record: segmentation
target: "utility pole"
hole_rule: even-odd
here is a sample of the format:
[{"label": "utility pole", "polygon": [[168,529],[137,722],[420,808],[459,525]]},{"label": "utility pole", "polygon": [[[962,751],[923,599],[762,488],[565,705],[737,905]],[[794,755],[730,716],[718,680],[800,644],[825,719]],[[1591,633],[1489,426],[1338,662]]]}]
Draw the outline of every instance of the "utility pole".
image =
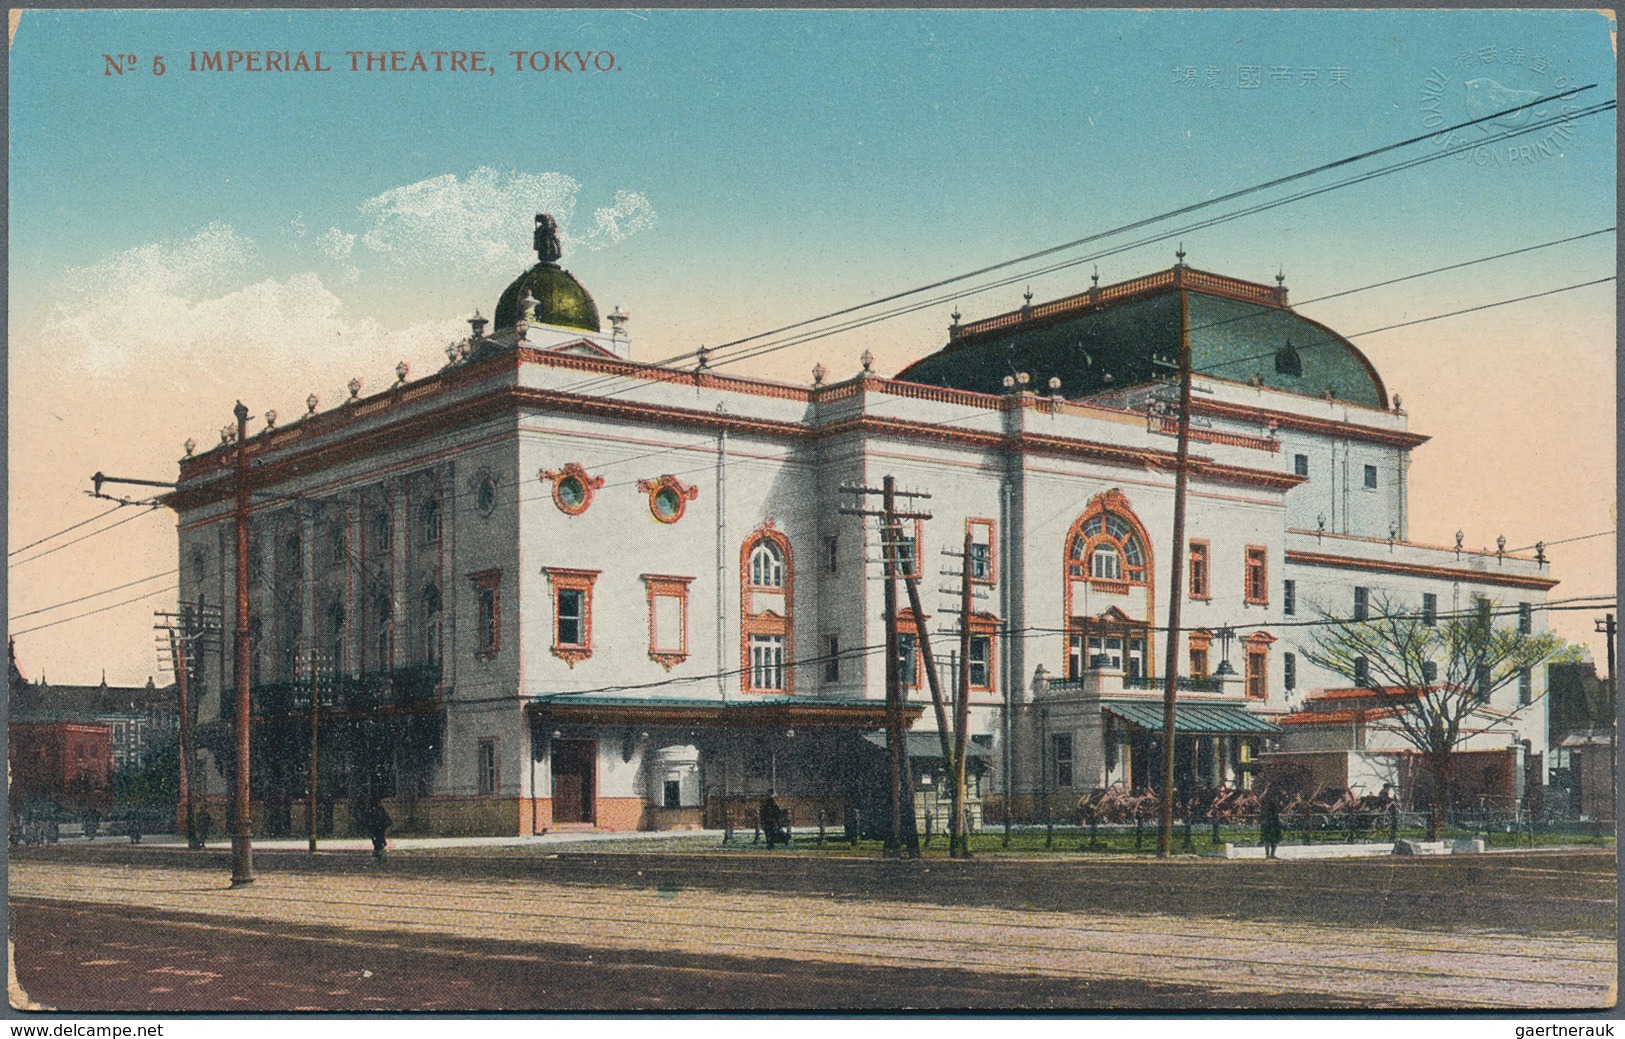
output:
[{"label": "utility pole", "polygon": [[[971,668],[972,561],[973,539],[968,528],[964,538],[961,562],[959,667],[954,727],[954,751],[951,761],[953,779],[950,857],[970,858],[966,812],[966,758],[968,746],[968,715]],[[984,665],[991,667],[991,658]]]},{"label": "utility pole", "polygon": [[1610,771],[1613,793],[1613,805],[1617,814],[1618,774],[1618,744],[1616,652],[1617,625],[1614,613],[1607,613],[1605,618],[1595,621],[1596,631],[1606,635],[1610,721]]},{"label": "utility pole", "polygon": [[[912,792],[906,789],[904,778],[908,771],[904,731],[905,706],[901,684],[896,580],[898,575],[896,563],[899,521],[905,519],[929,519],[929,514],[896,512],[896,497],[929,497],[921,492],[898,492],[894,477],[886,475],[881,489],[844,486],[842,491],[862,497],[878,494],[882,496],[882,508],[879,512],[855,507],[840,509],[842,514],[879,517],[881,521],[884,571],[884,606],[886,629],[886,668],[887,729],[891,768],[890,787],[890,825],[883,854],[890,858],[902,857],[906,845],[910,857],[919,857],[918,835],[912,827],[906,838],[902,821],[906,795],[910,796],[907,809],[912,817]],[[917,543],[915,557],[919,556]]]},{"label": "utility pole", "polygon": [[215,643],[219,630],[218,608],[205,607],[201,601],[196,604],[182,603],[179,615],[160,611],[155,614],[161,621],[155,628],[167,634],[167,647],[176,679],[179,713],[178,799],[185,812],[185,830],[190,850],[201,850],[204,846],[204,836],[198,832],[195,787],[191,772],[196,762],[192,736],[192,713],[190,687],[194,662],[201,659],[209,646]]},{"label": "utility pole", "polygon": [[321,703],[320,676],[324,660],[321,651],[312,650],[307,657],[309,669],[311,704],[310,709],[310,727],[309,782],[307,808],[308,850],[314,856],[317,852],[317,835],[319,780],[319,723]]},{"label": "utility pole", "polygon": [[[1188,333],[1188,305],[1186,292],[1181,284],[1179,291],[1180,307],[1180,332],[1178,366],[1179,390],[1173,533],[1171,557],[1162,741],[1163,745],[1163,786],[1159,822],[1158,857],[1169,857],[1172,849],[1173,810],[1175,768],[1176,703],[1181,626],[1181,608],[1185,593],[1183,586],[1183,567],[1185,552],[1185,521],[1189,458],[1189,437],[1192,384],[1192,364]],[[1176,272],[1182,274],[1185,252],[1180,247]]]},{"label": "utility pole", "polygon": [[248,579],[249,575],[249,527],[250,501],[246,441],[247,407],[238,401],[234,409],[237,425],[237,452],[235,470],[235,504],[234,509],[236,544],[235,577],[236,620],[234,663],[236,694],[234,730],[236,748],[235,797],[232,841],[233,855],[232,887],[253,883],[249,769],[250,765],[250,644]]}]

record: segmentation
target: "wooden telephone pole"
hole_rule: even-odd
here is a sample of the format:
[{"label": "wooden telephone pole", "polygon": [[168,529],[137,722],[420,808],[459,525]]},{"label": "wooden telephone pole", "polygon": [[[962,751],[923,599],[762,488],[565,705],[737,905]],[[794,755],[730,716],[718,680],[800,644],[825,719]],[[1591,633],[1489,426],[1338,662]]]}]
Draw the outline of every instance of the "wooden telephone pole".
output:
[{"label": "wooden telephone pole", "polygon": [[[897,512],[896,498],[928,498],[928,493],[897,491],[894,477],[887,474],[880,489],[861,486],[843,486],[842,491],[862,497],[877,495],[882,497],[882,510],[843,507],[840,512],[847,515],[874,516],[881,520],[885,589],[887,734],[891,768],[890,787],[890,822],[884,853],[888,857],[901,857],[906,851],[910,858],[919,856],[917,828],[902,826],[905,807],[912,817],[912,792],[905,780],[908,770],[904,728],[905,706],[900,673],[897,595],[897,568],[898,526],[902,519],[930,519],[929,513]],[[917,542],[914,553],[916,571],[920,563]]]},{"label": "wooden telephone pole", "polygon": [[[1181,606],[1185,596],[1183,585],[1183,565],[1186,552],[1185,527],[1189,460],[1189,439],[1192,384],[1192,362],[1189,344],[1186,291],[1179,291],[1180,307],[1180,332],[1178,366],[1179,389],[1172,548],[1171,552],[1168,619],[1162,737],[1163,749],[1162,773],[1163,785],[1159,820],[1158,857],[1169,857],[1172,845],[1175,766],[1176,703],[1180,652]],[[1176,271],[1182,273],[1185,252],[1180,247]]]}]

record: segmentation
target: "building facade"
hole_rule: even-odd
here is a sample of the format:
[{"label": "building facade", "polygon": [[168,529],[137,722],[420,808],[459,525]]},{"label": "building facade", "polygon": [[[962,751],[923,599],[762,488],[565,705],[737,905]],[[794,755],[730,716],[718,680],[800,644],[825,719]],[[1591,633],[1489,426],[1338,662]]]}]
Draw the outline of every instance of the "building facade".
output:
[{"label": "building facade", "polygon": [[[1183,597],[1176,755],[1180,782],[1248,784],[1266,754],[1320,749],[1286,722],[1313,692],[1348,684],[1301,659],[1297,623],[1379,594],[1451,611],[1481,600],[1528,603],[1533,624],[1551,585],[1544,560],[1413,544],[1407,537],[1407,457],[1423,441],[1355,346],[1289,309],[1286,291],[1184,267],[953,328],[945,348],[888,379],[870,371],[798,385],[634,362],[619,309],[605,334],[590,295],[560,266],[551,226],[537,220],[538,263],[503,294],[490,335],[481,318],[441,371],[345,401],[216,449],[182,459],[179,486],[181,599],[234,602],[234,468],[244,455],[251,491],[249,589],[256,805],[269,829],[303,816],[312,718],[322,742],[318,793],[336,828],[356,798],[385,797],[402,828],[448,833],[745,825],[769,792],[803,825],[856,823],[883,810],[886,627],[879,532],[849,490],[894,479],[930,517],[904,521],[901,559],[919,578],[920,607],[899,610],[900,664],[908,701],[917,806],[934,812],[941,775],[921,652],[926,634],[947,682],[959,631],[958,567],[971,569],[970,720],[976,810],[990,818],[1066,812],[1097,786],[1151,784],[1159,748],[1168,597]],[[1196,372],[1186,545],[1172,547],[1176,424],[1155,377],[1184,348]],[[232,664],[229,638],[199,679],[204,742],[225,770]],[[1545,751],[1541,687],[1506,717],[1528,754]],[[1179,588],[1167,586],[1170,552],[1187,563]]]}]

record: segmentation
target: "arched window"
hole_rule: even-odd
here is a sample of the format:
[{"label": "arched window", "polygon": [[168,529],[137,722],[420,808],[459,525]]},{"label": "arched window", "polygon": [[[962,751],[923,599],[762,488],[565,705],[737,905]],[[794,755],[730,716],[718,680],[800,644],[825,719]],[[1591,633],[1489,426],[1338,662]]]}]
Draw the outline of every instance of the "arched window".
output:
[{"label": "arched window", "polygon": [[789,693],[793,690],[792,562],[788,538],[769,523],[745,541],[741,554],[741,685],[746,692]]},{"label": "arched window", "polygon": [[749,562],[750,582],[753,586],[767,588],[782,588],[784,584],[784,575],[783,560],[777,545],[770,541],[760,541],[752,551]]},{"label": "arched window", "polygon": [[1137,525],[1116,512],[1097,511],[1086,515],[1082,523],[1075,527],[1068,553],[1071,576],[1142,584],[1147,582],[1147,556],[1142,535]]}]

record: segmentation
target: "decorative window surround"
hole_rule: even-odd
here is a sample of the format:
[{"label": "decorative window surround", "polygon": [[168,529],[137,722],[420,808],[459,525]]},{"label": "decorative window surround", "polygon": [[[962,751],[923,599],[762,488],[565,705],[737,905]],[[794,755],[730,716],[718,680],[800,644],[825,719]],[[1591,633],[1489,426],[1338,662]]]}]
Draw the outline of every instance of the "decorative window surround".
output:
[{"label": "decorative window surround", "polygon": [[[545,567],[544,572],[548,577],[554,609],[553,640],[551,652],[572,667],[593,655],[592,625],[592,590],[600,571],[552,567]],[[575,593],[579,598],[579,616],[563,619],[576,621],[575,641],[564,641],[572,632],[561,630],[561,595],[565,592]]]},{"label": "decorative window surround", "polygon": [[538,470],[538,480],[553,483],[552,496],[556,507],[566,515],[575,516],[584,513],[591,504],[594,492],[604,485],[604,478],[589,475],[581,465],[571,461],[558,470]]},{"label": "decorative window surround", "polygon": [[669,524],[678,522],[684,514],[688,502],[697,499],[699,491],[696,486],[684,484],[673,475],[667,474],[652,480],[639,480],[638,490],[648,495],[650,515],[659,522]]},{"label": "decorative window surround", "polygon": [[[668,671],[688,658],[688,588],[694,577],[645,574],[640,577],[645,583],[648,608],[649,657]],[[674,632],[668,632],[660,622],[662,610],[659,605],[660,600],[675,601],[675,617],[668,615],[668,624],[676,627]]]}]

